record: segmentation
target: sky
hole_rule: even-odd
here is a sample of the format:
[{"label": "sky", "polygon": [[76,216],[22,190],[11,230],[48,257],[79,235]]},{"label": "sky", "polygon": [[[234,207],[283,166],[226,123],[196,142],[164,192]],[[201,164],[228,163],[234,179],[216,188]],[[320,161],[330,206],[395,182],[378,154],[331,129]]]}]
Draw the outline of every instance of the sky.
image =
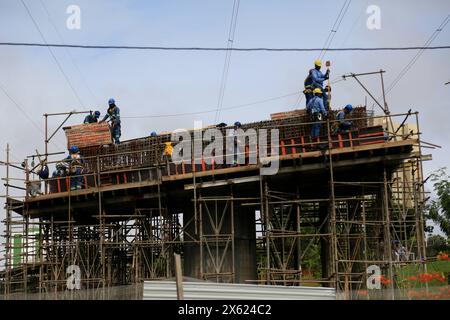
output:
[{"label": "sky", "polygon": [[[22,111],[0,90],[0,134],[1,158],[5,159],[6,143],[10,144],[13,161],[21,161],[36,150],[44,152],[44,113],[91,110],[106,111],[108,98],[114,97],[122,111],[122,140],[149,135],[151,131],[163,132],[181,128],[193,128],[195,120],[201,120],[206,125],[215,123],[215,112],[175,117],[146,117],[209,110],[217,107],[226,52],[208,52],[75,49],[54,48],[51,52],[46,48],[0,46],[0,85],[19,105]],[[23,0],[47,42],[68,44],[226,47],[233,4],[233,0],[208,1],[204,0],[153,1],[85,0]],[[423,45],[450,12],[450,2],[445,0],[416,1],[352,0],[330,47],[398,47]],[[233,45],[240,47],[322,48],[345,1],[277,1],[241,0]],[[439,149],[424,149],[425,153],[433,155],[433,161],[424,164],[425,175],[448,164],[450,143],[448,126],[450,85],[444,85],[450,78],[450,50],[429,50],[424,53],[388,95],[387,100],[391,113],[403,113],[411,109],[418,112],[423,140],[439,145]],[[232,52],[223,104],[225,108],[291,94],[302,90],[304,78],[318,56],[319,52]],[[380,52],[326,52],[324,60],[331,60],[331,80],[338,79],[342,74],[386,70],[385,80],[388,87],[417,51],[384,51]],[[21,0],[0,0],[0,42],[44,42]],[[295,109],[297,94],[285,97],[240,108],[221,111],[219,120],[227,123],[256,121],[270,118],[270,113]],[[336,109],[350,103],[363,104],[367,95],[353,79],[333,84],[332,107]],[[369,30],[366,24],[369,15],[365,11],[370,4],[380,7],[380,30]],[[81,15],[80,29],[68,29],[66,23],[70,15],[66,11],[70,5],[79,6]],[[361,80],[378,98],[381,94],[379,77],[365,77]],[[58,132],[50,145],[50,152],[62,151],[66,144],[63,132]],[[450,45],[450,23],[439,34],[431,45]],[[59,125],[62,117],[51,117],[49,124],[51,132]],[[81,123],[84,116],[78,115],[69,120],[69,124]]]}]

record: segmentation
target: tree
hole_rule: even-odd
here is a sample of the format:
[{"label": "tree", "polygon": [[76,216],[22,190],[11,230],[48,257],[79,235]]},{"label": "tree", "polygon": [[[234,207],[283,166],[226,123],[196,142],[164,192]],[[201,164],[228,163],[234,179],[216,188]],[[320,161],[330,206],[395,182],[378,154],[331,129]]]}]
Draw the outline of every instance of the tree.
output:
[{"label": "tree", "polygon": [[450,246],[447,242],[445,238],[440,235],[433,235],[428,237],[427,242],[427,256],[429,257],[433,257],[437,256],[440,252],[448,252]]},{"label": "tree", "polygon": [[449,176],[446,171],[446,167],[441,168],[431,175],[431,181],[434,181],[433,187],[436,194],[437,198],[431,201],[431,202],[428,206],[428,213],[426,216],[426,218],[432,221],[439,226],[443,233],[446,235],[447,239],[450,237],[450,223],[449,225],[450,217],[450,185]]}]

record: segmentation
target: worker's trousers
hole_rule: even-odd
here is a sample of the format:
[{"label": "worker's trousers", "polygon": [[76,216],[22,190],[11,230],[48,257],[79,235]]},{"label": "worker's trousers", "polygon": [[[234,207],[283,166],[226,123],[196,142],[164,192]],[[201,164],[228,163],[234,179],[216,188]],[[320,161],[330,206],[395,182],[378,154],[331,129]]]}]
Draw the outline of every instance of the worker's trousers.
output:
[{"label": "worker's trousers", "polygon": [[119,125],[115,126],[111,129],[111,131],[112,137],[115,144],[120,144],[121,130],[121,126]]},{"label": "worker's trousers", "polygon": [[311,134],[311,138],[313,139],[317,138],[320,134],[320,130],[322,125],[322,123],[316,123],[312,124]]},{"label": "worker's trousers", "polygon": [[81,168],[77,168],[72,170],[71,176],[73,176],[70,180],[70,186],[71,190],[81,189],[82,187],[83,177],[81,176],[82,172],[82,170]]}]

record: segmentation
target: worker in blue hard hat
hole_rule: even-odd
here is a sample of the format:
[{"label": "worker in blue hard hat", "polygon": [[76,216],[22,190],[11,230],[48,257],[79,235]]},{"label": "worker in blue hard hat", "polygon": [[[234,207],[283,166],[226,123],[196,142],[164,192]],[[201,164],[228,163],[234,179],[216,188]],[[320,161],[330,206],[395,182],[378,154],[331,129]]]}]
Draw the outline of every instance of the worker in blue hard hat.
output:
[{"label": "worker in blue hard hat", "polygon": [[108,101],[108,107],[109,105],[107,112],[104,117],[100,122],[104,122],[105,121],[109,118],[111,122],[110,126],[111,130],[112,139],[115,144],[120,144],[121,131],[121,127],[120,110],[116,105],[116,103],[115,99],[111,98]]},{"label": "worker in blue hard hat", "polygon": [[351,104],[347,104],[342,110],[337,113],[336,117],[336,121],[337,122],[333,123],[332,130],[333,134],[345,132],[350,130],[353,126],[353,121],[349,120],[349,116],[350,117],[353,110],[353,106]]},{"label": "worker in blue hard hat", "polygon": [[152,131],[150,135],[150,137],[156,137],[157,135],[158,134],[154,131]]},{"label": "worker in blue hard hat", "polygon": [[82,185],[83,179],[82,175],[85,163],[83,158],[80,154],[79,148],[76,146],[71,146],[69,150],[69,156],[67,156],[66,161],[68,163],[69,173],[70,176],[74,176],[70,180],[70,186],[71,190],[82,189]]},{"label": "worker in blue hard hat", "polygon": [[94,113],[90,112],[90,114],[85,117],[84,121],[85,125],[87,123],[97,123],[100,116],[100,111],[95,111]]}]

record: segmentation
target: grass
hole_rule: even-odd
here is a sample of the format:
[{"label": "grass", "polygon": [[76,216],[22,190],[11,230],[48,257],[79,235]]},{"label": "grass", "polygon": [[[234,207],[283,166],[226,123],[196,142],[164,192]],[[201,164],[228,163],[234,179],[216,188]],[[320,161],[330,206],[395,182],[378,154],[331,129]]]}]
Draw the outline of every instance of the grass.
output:
[{"label": "grass", "polygon": [[[403,266],[398,269],[394,269],[397,276],[397,283],[403,286],[410,288],[419,288],[424,286],[424,284],[417,281],[413,281],[407,280],[408,277],[415,276],[425,272],[422,265],[409,265]],[[450,271],[450,261],[434,261],[426,264],[427,268],[427,273],[433,273],[437,272],[442,274],[447,280],[447,275]],[[448,285],[448,281],[442,282],[434,280],[429,285],[436,286],[443,286]]]}]

